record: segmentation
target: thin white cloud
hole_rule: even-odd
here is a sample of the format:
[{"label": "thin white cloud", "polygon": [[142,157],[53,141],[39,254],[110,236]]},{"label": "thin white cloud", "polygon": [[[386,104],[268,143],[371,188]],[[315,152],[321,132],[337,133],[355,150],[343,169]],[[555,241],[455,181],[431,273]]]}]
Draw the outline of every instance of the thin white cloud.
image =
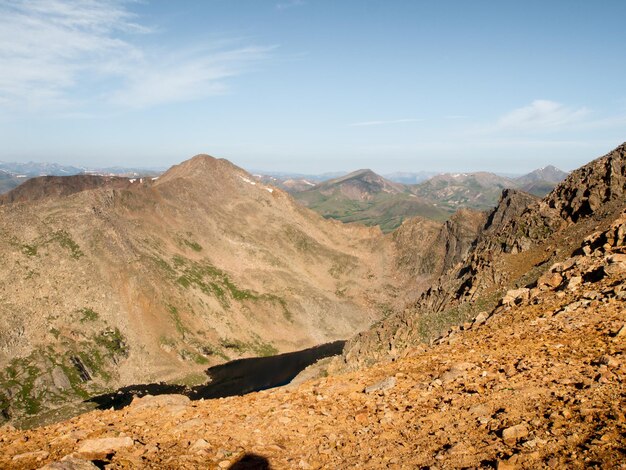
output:
[{"label": "thin white cloud", "polygon": [[238,49],[209,53],[201,51],[183,55],[177,53],[159,57],[158,60],[144,60],[142,66],[127,70],[125,76],[126,83],[124,87],[112,93],[109,97],[110,102],[121,107],[140,108],[161,104],[199,99],[228,92],[227,78],[239,75],[250,63],[265,58],[274,49],[270,47],[244,47]]},{"label": "thin white cloud", "polygon": [[304,6],[307,2],[303,0],[289,0],[291,1],[280,2],[275,4],[275,8],[278,10],[283,10],[291,8],[300,6]]},{"label": "thin white cloud", "polygon": [[351,127],[363,127],[372,126],[389,125],[422,121],[422,119],[408,118],[403,119],[387,120],[380,120],[357,122],[348,125]]},{"label": "thin white cloud", "polygon": [[574,108],[566,106],[557,102],[546,100],[535,100],[531,104],[511,111],[500,117],[497,123],[497,128],[503,130],[534,130],[553,129],[565,127],[573,124],[580,123],[590,113],[586,107]]},{"label": "thin white cloud", "polygon": [[228,89],[227,79],[243,72],[250,64],[267,56],[271,48],[251,47],[224,44],[200,49],[191,46],[173,51],[163,50],[153,51],[132,42],[140,35],[157,34],[153,29],[139,23],[138,19],[128,8],[128,1],[120,0],[0,0],[0,108],[25,111],[76,112],[82,107],[112,106],[119,107],[147,107],[164,103],[196,99],[223,92]]}]

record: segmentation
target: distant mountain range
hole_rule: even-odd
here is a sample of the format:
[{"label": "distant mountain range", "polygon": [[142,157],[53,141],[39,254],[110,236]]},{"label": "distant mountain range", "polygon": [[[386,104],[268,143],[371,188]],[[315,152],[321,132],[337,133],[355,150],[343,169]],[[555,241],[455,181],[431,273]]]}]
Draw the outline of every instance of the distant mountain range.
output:
[{"label": "distant mountain range", "polygon": [[[514,178],[486,172],[465,173],[397,172],[381,176],[368,169],[360,170],[347,174],[336,172],[313,175],[274,172],[268,175],[254,174],[255,178],[263,184],[280,188],[292,194],[296,200],[325,217],[347,222],[358,222],[369,226],[378,225],[385,233],[394,230],[407,218],[419,216],[438,221],[445,220],[458,209],[465,208],[482,210],[494,208],[504,188],[519,189],[540,197],[550,192],[568,174],[552,166],[546,166],[525,175]],[[33,177],[45,176],[96,175],[102,176],[134,178],[139,177],[155,177],[163,173],[157,168],[88,168],[62,165],[54,163],[0,163],[0,194],[7,192]]]},{"label": "distant mountain range", "polygon": [[[369,170],[360,170],[341,177],[316,184],[310,180],[264,181],[268,184],[279,184],[284,189],[292,193],[295,199],[327,218],[332,218],[346,222],[358,222],[368,225],[378,225],[386,233],[401,225],[404,220],[410,217],[419,216],[435,220],[444,220],[461,208],[484,210],[495,207],[504,189],[518,189],[541,197],[549,193],[568,174],[552,166],[548,166],[517,178],[510,178],[486,172],[466,173],[448,173],[435,175],[418,184],[405,184],[387,179]],[[394,178],[403,178],[407,181],[427,174],[395,173]]]},{"label": "distant mountain range", "polygon": [[133,168],[113,167],[103,168],[77,167],[45,162],[28,162],[24,163],[16,162],[0,162],[0,194],[7,192],[23,183],[30,178],[41,176],[69,176],[85,174],[108,176],[137,177],[143,177],[156,176],[162,173],[162,170],[157,168]]}]

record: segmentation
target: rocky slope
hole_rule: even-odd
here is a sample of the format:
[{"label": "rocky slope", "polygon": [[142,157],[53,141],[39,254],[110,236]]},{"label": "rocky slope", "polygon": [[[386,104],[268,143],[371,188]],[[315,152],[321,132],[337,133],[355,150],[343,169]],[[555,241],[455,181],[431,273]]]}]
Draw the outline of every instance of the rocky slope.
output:
[{"label": "rocky slope", "polygon": [[298,205],[284,192],[255,182],[249,174],[226,161],[200,155],[173,168],[158,179],[130,180],[81,176],[64,179],[37,178],[8,194],[1,208],[0,252],[3,262],[0,268],[0,409],[5,418],[41,417],[46,410],[123,385],[164,380],[199,381],[206,366],[238,357],[264,355],[299,349],[352,335],[384,314],[395,287],[387,265],[392,262],[392,250],[377,230],[327,221]]},{"label": "rocky slope", "polygon": [[5,194],[0,195],[0,205],[10,204],[16,202],[29,202],[52,197],[62,197],[83,191],[100,188],[117,189],[129,189],[134,182],[139,180],[117,177],[93,175],[82,175],[62,176],[47,176],[33,177],[9,192]]},{"label": "rocky slope", "polygon": [[391,362],[358,371],[307,382],[295,388],[272,390],[233,398],[192,402],[181,396],[143,397],[124,410],[93,412],[53,426],[22,432],[6,426],[0,430],[0,466],[9,469],[44,468],[48,469],[93,468],[92,460],[105,468],[299,468],[303,469],[342,468],[622,468],[626,449],[626,417],[623,405],[626,399],[626,212],[602,230],[586,238],[576,250],[576,255],[549,267],[533,288],[509,292],[491,309],[435,341],[432,346],[416,345]]},{"label": "rocky slope", "polygon": [[595,230],[607,226],[623,208],[626,189],[626,143],[606,155],[575,171],[549,195],[544,200],[538,200],[532,196],[512,190],[504,191],[499,204],[490,214],[485,225],[472,243],[472,247],[463,261],[446,272],[416,301],[382,321],[369,331],[356,336],[346,347],[344,360],[348,367],[359,367],[383,359],[390,360],[403,349],[419,342],[427,342],[441,334],[451,326],[459,324],[480,312],[493,307],[502,293],[508,289],[530,285],[553,263],[568,257],[584,237]]}]

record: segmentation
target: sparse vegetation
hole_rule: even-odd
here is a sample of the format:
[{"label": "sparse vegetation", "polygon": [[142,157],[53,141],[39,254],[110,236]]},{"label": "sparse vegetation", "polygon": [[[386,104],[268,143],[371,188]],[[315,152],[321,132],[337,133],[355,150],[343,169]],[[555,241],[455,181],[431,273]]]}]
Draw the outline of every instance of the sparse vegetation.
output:
[{"label": "sparse vegetation", "polygon": [[99,318],[99,314],[92,309],[86,307],[79,310],[79,312],[83,315],[80,319],[81,322],[91,322],[95,321]]},{"label": "sparse vegetation", "polygon": [[58,243],[62,247],[68,249],[72,258],[77,259],[81,258],[84,254],[77,243],[73,240],[68,232],[64,230],[59,230],[53,234],[52,238],[49,239],[47,243],[54,241]]}]

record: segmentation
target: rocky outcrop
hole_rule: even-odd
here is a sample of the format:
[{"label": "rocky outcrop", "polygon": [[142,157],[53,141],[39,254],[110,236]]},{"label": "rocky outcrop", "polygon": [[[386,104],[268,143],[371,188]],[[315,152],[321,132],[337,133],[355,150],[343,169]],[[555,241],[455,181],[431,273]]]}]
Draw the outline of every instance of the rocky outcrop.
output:
[{"label": "rocky outcrop", "polygon": [[[484,226],[473,242],[462,262],[446,270],[417,300],[352,339],[346,347],[344,354],[345,366],[352,368],[395,357],[403,350],[417,344],[431,341],[452,326],[464,323],[480,312],[494,308],[506,290],[523,288],[533,284],[553,262],[564,259],[572,253],[580,243],[598,224],[609,223],[624,206],[624,190],[626,159],[625,144],[606,155],[575,171],[548,196],[543,200],[515,190],[505,190],[496,208],[490,213]],[[520,302],[516,295],[509,302]],[[558,282],[555,275],[551,282]]]},{"label": "rocky outcrop", "polygon": [[392,237],[397,253],[397,265],[400,272],[411,275],[427,275],[434,279],[464,259],[476,240],[486,221],[486,213],[465,209],[459,211],[443,224],[427,219],[416,217],[406,220],[403,225],[393,232]]},{"label": "rocky outcrop", "polygon": [[568,221],[575,222],[582,217],[588,216],[598,211],[605,204],[609,202],[619,200],[623,201],[626,190],[626,142],[606,155],[571,173],[562,184],[556,187],[554,191],[544,200],[550,207],[557,210],[562,218]]}]

